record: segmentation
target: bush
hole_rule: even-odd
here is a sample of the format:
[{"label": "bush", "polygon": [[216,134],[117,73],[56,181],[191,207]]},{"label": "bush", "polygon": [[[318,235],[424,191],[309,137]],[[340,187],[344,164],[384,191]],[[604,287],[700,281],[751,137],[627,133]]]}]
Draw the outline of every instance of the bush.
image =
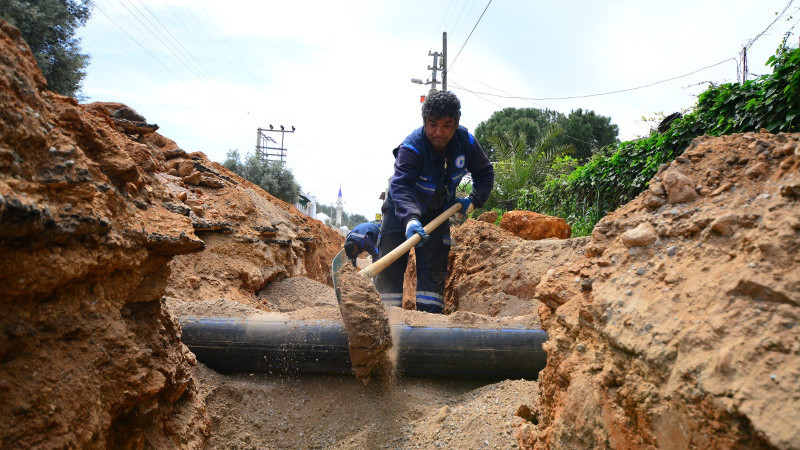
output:
[{"label": "bush", "polygon": [[588,235],[597,221],[609,212],[628,202],[645,189],[649,181],[656,173],[659,166],[682,154],[694,138],[703,135],[719,136],[726,134],[758,131],[763,128],[773,132],[797,132],[800,128],[800,50],[786,48],[783,44],[768,61],[774,72],[743,83],[729,83],[711,87],[700,95],[693,110],[672,122],[671,127],[663,132],[654,131],[646,138],[621,143],[616,146],[610,146],[595,154],[588,162],[569,173],[550,180],[543,188],[521,192],[517,207],[563,218],[573,225],[573,236]]}]

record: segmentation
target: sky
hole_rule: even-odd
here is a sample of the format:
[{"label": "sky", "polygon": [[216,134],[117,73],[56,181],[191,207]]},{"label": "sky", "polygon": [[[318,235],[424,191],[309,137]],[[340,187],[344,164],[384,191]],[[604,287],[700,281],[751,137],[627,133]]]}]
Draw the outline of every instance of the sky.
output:
[{"label": "sky", "polygon": [[412,83],[411,78],[431,81],[432,52],[443,52],[443,32],[447,33],[448,87],[462,102],[461,124],[471,130],[503,108],[547,108],[568,114],[575,109],[591,110],[618,125],[622,141],[646,135],[662,116],[690,109],[709,83],[737,82],[743,46],[747,46],[749,77],[772,72],[765,64],[790,29],[789,45],[798,46],[800,7],[789,0],[675,0],[667,2],[574,0],[565,2],[518,0],[295,0],[291,1],[129,0],[95,0],[92,18],[78,31],[82,52],[90,56],[82,91],[86,101],[123,102],[160,127],[158,131],[188,152],[203,151],[211,161],[223,162],[231,149],[243,155],[254,152],[258,128],[296,127],[294,133],[266,133],[286,148],[286,164],[304,191],[326,206],[335,203],[340,187],[346,212],[374,218],[381,205],[380,197],[393,171],[392,149],[422,123],[420,98],[431,86]]}]

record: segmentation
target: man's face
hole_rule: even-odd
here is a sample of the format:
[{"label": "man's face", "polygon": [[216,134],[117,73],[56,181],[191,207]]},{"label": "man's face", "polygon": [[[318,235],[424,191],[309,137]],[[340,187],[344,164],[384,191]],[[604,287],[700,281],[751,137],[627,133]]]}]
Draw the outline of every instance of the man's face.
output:
[{"label": "man's face", "polygon": [[435,118],[429,117],[424,120],[424,129],[426,137],[432,143],[434,151],[443,152],[455,133],[458,127],[458,120],[451,117],[441,117]]}]

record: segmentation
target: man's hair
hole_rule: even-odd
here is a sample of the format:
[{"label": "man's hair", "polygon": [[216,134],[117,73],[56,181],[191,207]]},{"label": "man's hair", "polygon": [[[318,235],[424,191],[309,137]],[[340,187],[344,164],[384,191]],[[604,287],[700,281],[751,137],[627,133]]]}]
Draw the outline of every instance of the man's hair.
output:
[{"label": "man's hair", "polygon": [[422,106],[422,115],[423,121],[429,118],[435,118],[450,117],[458,121],[461,115],[460,108],[460,102],[454,93],[447,91],[436,91],[432,90],[427,96]]},{"label": "man's hair", "polygon": [[348,258],[352,260],[356,259],[358,255],[357,249],[357,245],[352,241],[346,241],[344,245],[344,247],[345,253]]}]

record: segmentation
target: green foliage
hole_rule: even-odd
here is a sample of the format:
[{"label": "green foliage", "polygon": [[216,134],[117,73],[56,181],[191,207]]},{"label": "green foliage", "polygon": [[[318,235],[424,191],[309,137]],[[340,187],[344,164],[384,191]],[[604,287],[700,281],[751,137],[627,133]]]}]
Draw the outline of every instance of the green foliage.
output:
[{"label": "green foliage", "polygon": [[596,150],[619,142],[617,138],[619,131],[618,125],[610,123],[612,118],[598,115],[593,111],[584,112],[581,108],[573,111],[557,123],[563,128],[563,133],[557,137],[556,143],[564,145],[571,144],[575,149],[574,157],[582,162],[587,161]]},{"label": "green foliage", "polygon": [[730,83],[711,87],[700,95],[693,110],[672,122],[671,127],[662,133],[655,131],[645,138],[607,147],[593,156],[588,162],[569,173],[552,179],[543,188],[526,191],[520,198],[518,207],[561,217],[573,225],[573,235],[589,234],[595,223],[607,213],[626,203],[645,189],[649,181],[656,173],[659,166],[682,154],[694,138],[703,135],[717,136],[726,134],[757,131],[764,128],[772,132],[800,132],[800,50],[781,46],[776,55],[767,60],[774,73],[741,83]]},{"label": "green foliage", "polygon": [[528,147],[534,147],[541,139],[548,129],[564,115],[556,111],[531,108],[506,108],[496,112],[486,121],[481,123],[475,128],[474,135],[480,144],[487,144],[483,148],[490,160],[494,160],[495,149],[492,144],[491,137],[514,136],[522,135],[526,137]]},{"label": "green foliage", "polygon": [[297,203],[300,191],[300,187],[291,171],[278,161],[266,161],[259,158],[257,154],[247,154],[243,163],[238,150],[229,150],[226,155],[226,159],[223,164],[227,168],[235,173],[259,186],[272,195],[288,203],[293,204]]},{"label": "green foliage", "polygon": [[515,136],[507,135],[500,137],[493,135],[488,139],[495,151],[495,186],[488,200],[481,210],[487,210],[499,207],[506,210],[515,208],[521,191],[537,187],[542,187],[551,174],[552,167],[559,159],[572,151],[572,147],[564,145],[555,145],[554,142],[561,130],[551,127],[545,133],[533,148],[528,147],[526,137],[522,132]]},{"label": "green foliage", "polygon": [[527,148],[534,148],[548,133],[553,128],[560,128],[563,132],[554,138],[553,146],[570,145],[576,149],[575,157],[582,161],[589,158],[595,150],[617,142],[618,126],[611,123],[611,118],[598,115],[593,111],[585,112],[581,109],[574,110],[567,116],[555,111],[532,108],[506,108],[495,113],[486,121],[479,124],[475,129],[475,137],[483,146],[491,161],[496,159],[492,138],[506,138],[522,134],[526,139]]},{"label": "green foliage", "polygon": [[23,38],[30,47],[38,65],[47,81],[49,90],[57,92],[63,95],[75,97],[80,89],[89,57],[80,53],[79,39],[75,37],[75,30],[84,25],[91,15],[92,1],[85,0],[0,0],[0,17],[8,21],[19,29]]}]

